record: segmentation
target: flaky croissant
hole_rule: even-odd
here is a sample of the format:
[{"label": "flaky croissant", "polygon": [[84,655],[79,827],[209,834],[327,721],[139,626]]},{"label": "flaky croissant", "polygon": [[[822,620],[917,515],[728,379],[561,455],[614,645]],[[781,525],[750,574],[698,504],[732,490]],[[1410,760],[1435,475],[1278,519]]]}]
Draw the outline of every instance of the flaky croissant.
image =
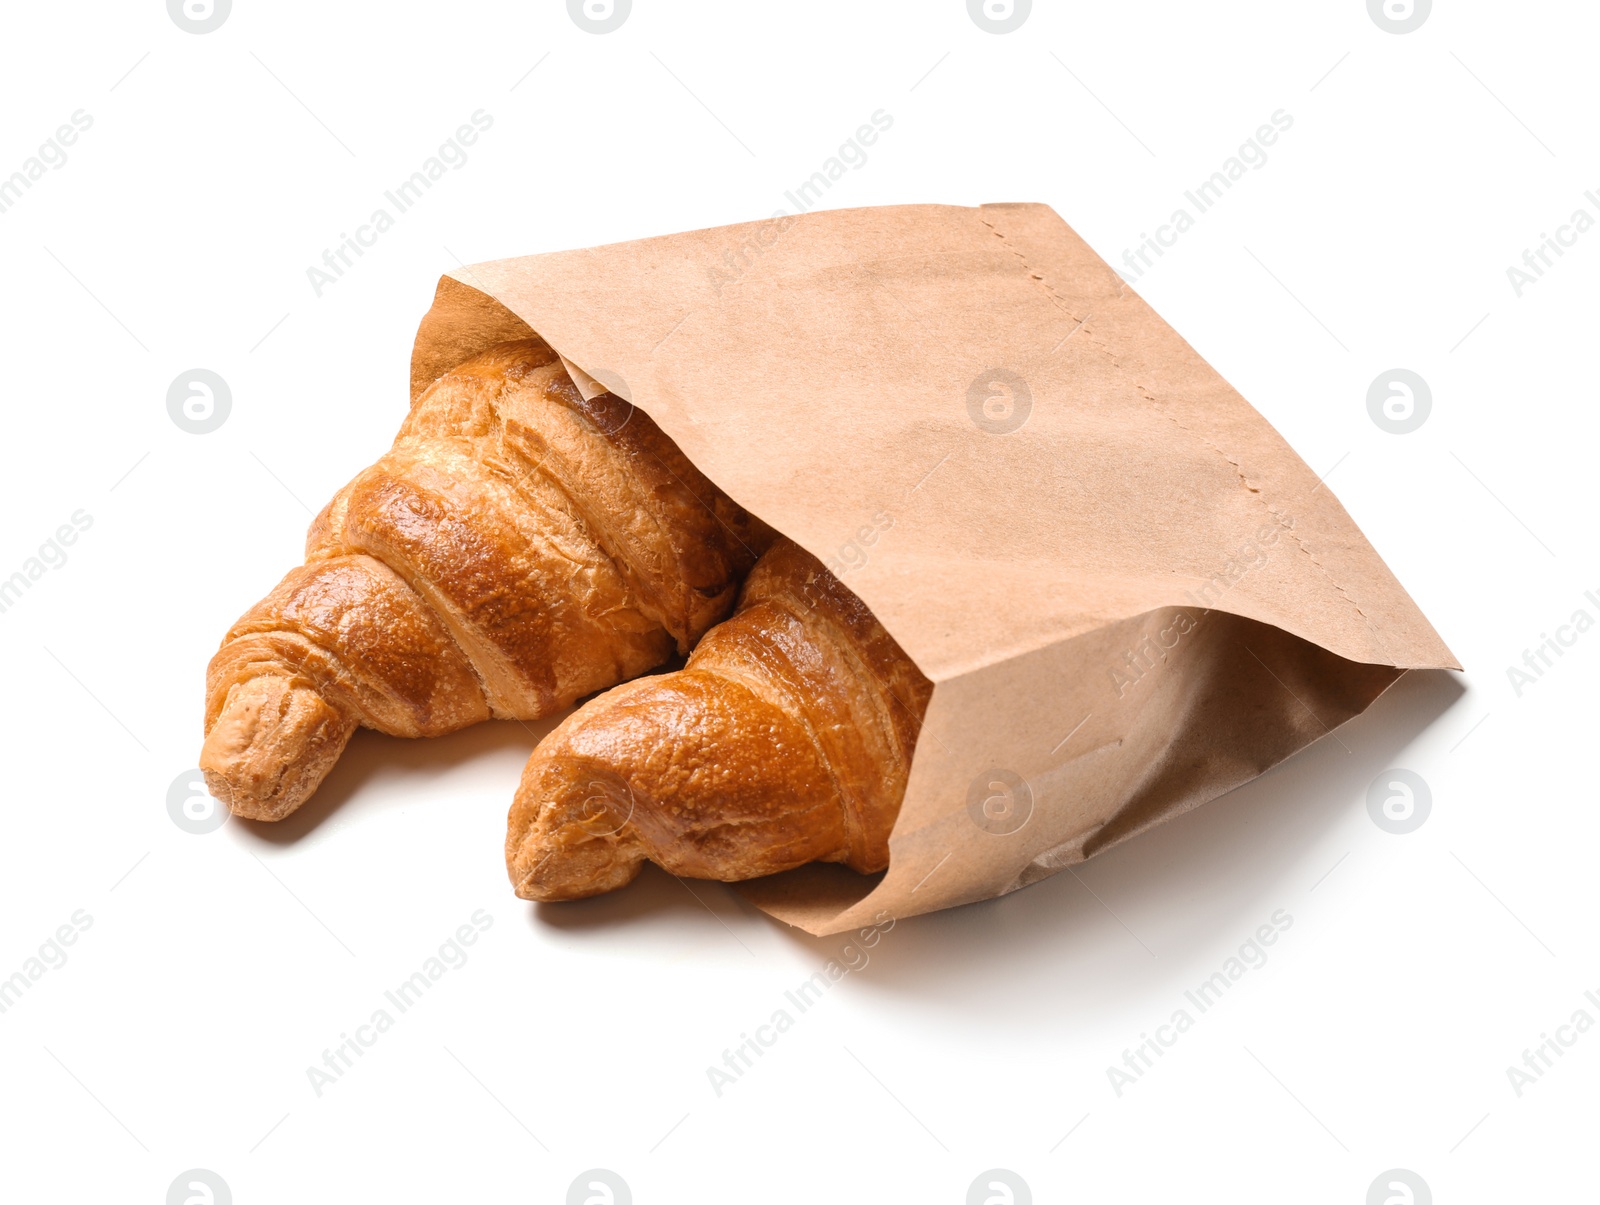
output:
[{"label": "flaky croissant", "polygon": [[533,719],[649,669],[689,647],[731,610],[741,582],[772,534],[708,482],[648,417],[611,393],[585,401],[548,345],[534,339],[499,344],[442,376],[416,401],[388,453],[344,487],[312,523],[305,561],[232,627],[208,667],[202,768],[211,793],[241,816],[272,820],[288,815],[313,793],[360,724],[404,737],[439,735],[491,717]]},{"label": "flaky croissant", "polygon": [[683,669],[620,685],[584,705],[543,740],[526,766],[509,815],[506,854],[509,875],[519,897],[535,900],[575,899],[611,890],[632,881],[646,859],[679,876],[736,882],[817,861],[837,862],[866,873],[888,866],[888,839],[904,797],[911,759],[932,686],[863,604],[807,552],[780,538],[752,570],[734,615],[705,634]]}]

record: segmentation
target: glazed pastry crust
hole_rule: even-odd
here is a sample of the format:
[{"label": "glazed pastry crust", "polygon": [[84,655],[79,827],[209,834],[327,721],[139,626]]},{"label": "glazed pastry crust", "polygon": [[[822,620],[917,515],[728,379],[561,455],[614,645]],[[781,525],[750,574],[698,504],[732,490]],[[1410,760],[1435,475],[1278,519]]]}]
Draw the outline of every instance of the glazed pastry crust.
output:
[{"label": "glazed pastry crust", "polygon": [[358,725],[407,738],[438,735],[493,716],[529,720],[566,708],[578,698],[649,670],[692,644],[731,609],[745,574],[771,539],[770,531],[713,487],[644,413],[609,393],[585,400],[547,344],[532,338],[498,345],[444,375],[417,400],[389,451],[337,493],[310,526],[305,562],[232,626],[208,669],[202,768],[211,792],[242,816],[275,820],[290,813],[315,790]]},{"label": "glazed pastry crust", "polygon": [[780,539],[760,560],[746,583],[736,614],[706,634],[682,670],[619,685],[583,706],[544,740],[528,762],[509,815],[506,854],[509,875],[519,897],[537,900],[575,899],[607,891],[629,882],[647,859],[680,876],[731,881],[760,877],[812,861],[834,861],[866,873],[888,866],[888,839],[904,795],[915,741],[933,688],[863,604],[815,559],[790,541]]}]

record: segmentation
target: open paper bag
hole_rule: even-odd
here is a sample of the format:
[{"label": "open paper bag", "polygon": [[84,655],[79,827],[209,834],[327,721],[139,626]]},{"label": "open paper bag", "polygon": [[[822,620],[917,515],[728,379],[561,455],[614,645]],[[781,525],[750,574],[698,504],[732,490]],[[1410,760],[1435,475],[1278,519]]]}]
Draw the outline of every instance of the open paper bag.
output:
[{"label": "open paper bag", "polygon": [[1000,895],[1046,876],[1242,784],[1362,711],[1408,668],[1457,667],[1452,655],[1332,494],[1267,423],[1046,205],[1007,204],[968,208],[926,205],[819,212],[629,243],[476,264],[445,277],[415,339],[412,394],[489,344],[535,332],[559,351],[587,396],[606,389],[640,406],[729,496],[819,557],[860,597],[935,685],[883,876],[817,864],[743,886],[764,911],[820,935]]}]

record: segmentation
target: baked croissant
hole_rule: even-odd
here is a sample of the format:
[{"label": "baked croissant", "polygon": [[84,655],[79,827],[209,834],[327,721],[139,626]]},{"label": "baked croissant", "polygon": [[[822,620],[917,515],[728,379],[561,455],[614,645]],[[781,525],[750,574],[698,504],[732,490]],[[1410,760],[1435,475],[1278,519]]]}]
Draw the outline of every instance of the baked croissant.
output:
[{"label": "baked croissant", "polygon": [[646,859],[679,876],[736,882],[817,861],[838,862],[863,873],[885,869],[889,860],[888,839],[904,797],[912,755],[932,686],[858,598],[803,549],[781,538],[757,561],[733,616],[707,633],[681,670],[626,683],[588,702],[544,739],[526,766],[509,815],[506,853],[509,875],[520,898],[548,901],[582,898],[611,890],[632,881]]},{"label": "baked croissant", "polygon": [[688,648],[732,609],[740,584],[772,534],[708,482],[648,417],[611,393],[585,400],[547,344],[530,339],[497,345],[443,375],[416,401],[389,451],[342,489],[311,524],[303,564],[233,626],[208,666],[204,748],[199,761],[211,793],[245,818],[273,820],[290,814],[314,792],[360,724],[400,737],[436,736],[491,717],[532,719],[567,707],[578,698],[649,670]]}]

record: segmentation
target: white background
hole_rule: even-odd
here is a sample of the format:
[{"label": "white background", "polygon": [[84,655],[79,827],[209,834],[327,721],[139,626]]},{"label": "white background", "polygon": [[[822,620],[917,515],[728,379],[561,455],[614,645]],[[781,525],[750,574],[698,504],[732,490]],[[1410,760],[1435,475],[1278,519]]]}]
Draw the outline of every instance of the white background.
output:
[{"label": "white background", "polygon": [[[0,978],[20,968],[79,909],[93,924],[0,1018],[0,1198],[160,1203],[183,1169],[212,1169],[246,1202],[561,1201],[584,1168],[614,1169],[639,1201],[962,1201],[982,1170],[1009,1168],[1043,1201],[1361,1202],[1386,1168],[1414,1170],[1441,1203],[1592,1199],[1600,1030],[1587,1032],[1519,1098],[1505,1071],[1600,992],[1595,906],[1594,682],[1600,634],[1587,634],[1518,698],[1505,671],[1596,592],[1593,345],[1600,232],[1589,233],[1519,298],[1505,270],[1600,188],[1592,120],[1596,13],[1591,5],[1442,0],[1416,33],[1383,32],[1360,1],[1111,4],[1042,0],[1016,33],[983,32],[957,0],[764,5],[639,0],[618,32],[584,33],[556,0],[417,6],[240,1],[215,33],[184,33],[157,1],[8,7],[0,88],[0,177],[20,168],[76,109],[94,124],[0,219],[0,319],[7,371],[2,578],[81,509],[93,524],[0,620],[7,797],[0,853]],[[1096,860],[1002,900],[901,923],[720,1098],[706,1073],[846,943],[785,930],[721,887],[648,874],[625,893],[581,905],[537,909],[511,896],[500,854],[506,805],[536,732],[506,722],[415,745],[361,733],[314,802],[288,823],[189,835],[168,819],[167,787],[197,759],[204,664],[229,623],[298,560],[309,512],[386,446],[405,409],[409,345],[441,272],[468,262],[765,217],[879,108],[894,124],[824,203],[1047,201],[1114,264],[1280,108],[1294,126],[1136,285],[1327,480],[1468,669],[1406,679],[1356,722],[1246,788]],[[319,299],[305,272],[479,108],[494,124],[454,169]],[[306,1073],[479,908],[493,924],[455,969],[319,1098]],[[1280,908],[1294,923],[1255,969],[1120,1096],[1106,1074]],[[1368,384],[1398,365],[1430,383],[1434,410],[1415,434],[1387,434],[1366,413]],[[1367,785],[1395,766],[1425,778],[1434,810],[1420,830],[1395,837],[1368,818]],[[214,434],[186,434],[166,414],[168,383],[195,366],[231,385],[232,414]]]}]

